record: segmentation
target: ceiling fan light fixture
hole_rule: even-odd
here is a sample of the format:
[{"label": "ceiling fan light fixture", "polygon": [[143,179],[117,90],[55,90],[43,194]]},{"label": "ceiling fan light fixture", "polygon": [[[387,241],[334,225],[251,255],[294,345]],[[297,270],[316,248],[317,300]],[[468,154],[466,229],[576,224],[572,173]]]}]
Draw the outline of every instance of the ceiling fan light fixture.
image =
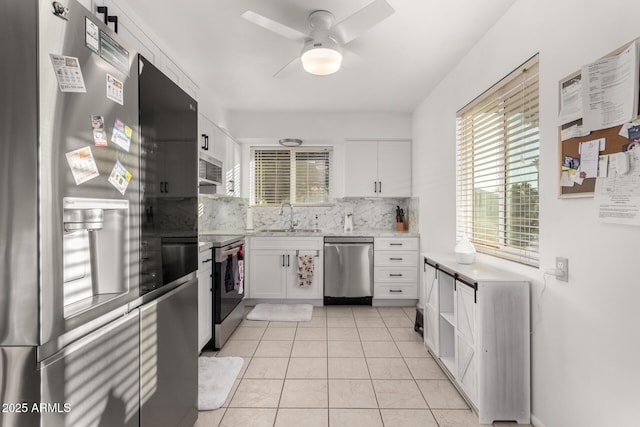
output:
[{"label": "ceiling fan light fixture", "polygon": [[296,147],[301,145],[303,141],[301,139],[295,138],[285,138],[279,140],[279,144],[286,147]]},{"label": "ceiling fan light fixture", "polygon": [[301,58],[304,70],[310,74],[322,76],[326,75],[330,75],[336,72],[340,69],[342,61],[342,54],[339,45],[330,36],[325,39],[320,41],[316,40],[309,41],[304,46]]}]

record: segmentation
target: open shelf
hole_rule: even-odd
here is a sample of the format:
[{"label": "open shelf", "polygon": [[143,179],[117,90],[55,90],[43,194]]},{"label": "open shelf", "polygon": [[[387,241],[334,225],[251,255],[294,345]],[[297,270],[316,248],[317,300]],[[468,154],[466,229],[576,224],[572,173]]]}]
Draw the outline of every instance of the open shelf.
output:
[{"label": "open shelf", "polygon": [[454,319],[454,313],[452,312],[442,312],[441,311],[440,316],[453,326],[455,326]]},{"label": "open shelf", "polygon": [[440,359],[441,361],[449,371],[452,375],[455,371],[455,360],[453,356],[449,356],[447,357],[441,357]]}]

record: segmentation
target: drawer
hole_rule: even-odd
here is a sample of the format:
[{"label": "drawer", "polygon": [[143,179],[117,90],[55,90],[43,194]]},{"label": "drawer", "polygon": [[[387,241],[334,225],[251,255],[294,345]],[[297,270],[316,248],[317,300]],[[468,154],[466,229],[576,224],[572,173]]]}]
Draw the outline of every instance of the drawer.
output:
[{"label": "drawer", "polygon": [[419,238],[374,238],[374,250],[382,250],[389,251],[387,250],[398,251],[418,251],[419,247]]},{"label": "drawer", "polygon": [[250,240],[250,247],[253,249],[273,249],[296,250],[323,250],[323,237],[252,237]]},{"label": "drawer", "polygon": [[374,267],[374,282],[410,283],[417,285],[418,279],[418,271],[417,267]]},{"label": "drawer", "polygon": [[213,252],[211,249],[203,251],[200,251],[198,255],[198,269],[212,268],[212,264]]},{"label": "drawer", "polygon": [[409,266],[418,267],[418,253],[415,251],[375,251],[374,256],[374,266]]},{"label": "drawer", "polygon": [[417,299],[417,284],[398,284],[380,283],[376,282],[374,285],[374,298],[393,299]]}]

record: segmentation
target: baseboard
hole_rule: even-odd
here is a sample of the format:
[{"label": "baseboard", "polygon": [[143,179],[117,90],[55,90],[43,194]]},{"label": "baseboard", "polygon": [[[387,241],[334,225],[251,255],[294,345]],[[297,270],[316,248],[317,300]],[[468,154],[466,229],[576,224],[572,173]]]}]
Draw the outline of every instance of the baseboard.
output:
[{"label": "baseboard", "polygon": [[531,422],[532,426],[537,427],[546,427],[532,412],[531,417]]}]

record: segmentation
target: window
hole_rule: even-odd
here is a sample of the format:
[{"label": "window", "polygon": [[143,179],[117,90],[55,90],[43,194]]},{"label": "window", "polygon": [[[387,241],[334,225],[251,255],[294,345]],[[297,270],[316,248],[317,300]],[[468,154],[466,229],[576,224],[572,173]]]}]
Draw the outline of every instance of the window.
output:
[{"label": "window", "polygon": [[539,204],[538,169],[539,152],[538,59],[536,55],[457,113],[457,231],[460,236],[464,232],[475,245],[478,251],[538,267]]},{"label": "window", "polygon": [[257,206],[275,206],[285,202],[300,205],[315,205],[327,203],[329,199],[329,195],[332,155],[332,148],[297,148],[289,149],[267,148],[254,148],[252,155],[253,160],[251,182],[251,204]]}]

